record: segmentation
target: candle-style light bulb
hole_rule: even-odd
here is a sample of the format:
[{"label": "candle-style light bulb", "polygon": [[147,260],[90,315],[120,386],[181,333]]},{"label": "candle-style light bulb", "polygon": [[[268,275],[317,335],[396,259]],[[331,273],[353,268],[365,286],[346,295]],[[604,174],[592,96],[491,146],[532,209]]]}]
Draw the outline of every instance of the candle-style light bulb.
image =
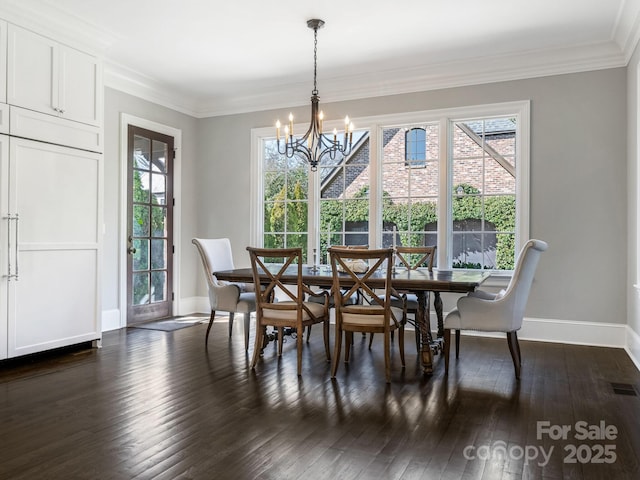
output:
[{"label": "candle-style light bulb", "polygon": [[334,143],[337,143],[337,128],[334,128],[333,131],[333,139]]},{"label": "candle-style light bulb", "polygon": [[320,111],[318,115],[319,123],[319,133],[322,133],[323,127],[323,122],[324,116],[323,111]]},{"label": "candle-style light bulb", "polygon": [[293,136],[293,116],[291,112],[289,115],[289,135],[292,136]]},{"label": "candle-style light bulb", "polygon": [[279,143],[280,137],[280,130],[281,124],[279,120],[277,120],[276,125],[276,132],[277,140]]}]

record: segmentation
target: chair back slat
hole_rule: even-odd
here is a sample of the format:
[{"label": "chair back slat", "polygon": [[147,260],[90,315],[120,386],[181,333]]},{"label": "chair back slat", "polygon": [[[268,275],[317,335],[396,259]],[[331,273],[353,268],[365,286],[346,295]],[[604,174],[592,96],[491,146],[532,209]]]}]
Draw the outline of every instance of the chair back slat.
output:
[{"label": "chair back slat", "polygon": [[410,270],[414,270],[420,267],[427,267],[430,273],[433,269],[433,265],[435,256],[436,246],[410,247],[396,246],[396,255],[398,259],[404,266]]}]

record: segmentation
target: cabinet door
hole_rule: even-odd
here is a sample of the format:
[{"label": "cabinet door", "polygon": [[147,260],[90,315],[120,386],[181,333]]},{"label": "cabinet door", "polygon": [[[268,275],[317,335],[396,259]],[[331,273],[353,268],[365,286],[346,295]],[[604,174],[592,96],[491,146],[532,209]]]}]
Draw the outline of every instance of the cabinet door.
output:
[{"label": "cabinet door", "polygon": [[59,56],[60,62],[60,87],[59,107],[61,116],[67,119],[100,126],[102,114],[101,68],[97,58],[69,47],[61,47]]},{"label": "cabinet door", "polygon": [[9,137],[5,135],[0,135],[0,303],[3,307],[0,310],[0,359],[6,359],[8,354],[7,327],[8,329],[6,303],[8,294],[9,272],[9,263],[10,261],[8,244],[10,232],[8,214],[9,216],[8,193],[9,155]]},{"label": "cabinet door", "polygon": [[58,114],[59,77],[58,68],[58,54],[57,43],[52,40],[16,26],[9,23],[8,28],[8,66],[7,89],[7,103],[50,114]]},{"label": "cabinet door", "polygon": [[101,193],[101,155],[74,149],[21,139],[11,138],[10,143],[10,181],[9,208],[19,214],[16,251],[17,280],[8,284],[8,357],[21,355],[100,338],[100,253],[102,216]]},{"label": "cabinet door", "polygon": [[8,24],[4,21],[0,19],[0,103],[7,103],[7,74],[7,32]]}]

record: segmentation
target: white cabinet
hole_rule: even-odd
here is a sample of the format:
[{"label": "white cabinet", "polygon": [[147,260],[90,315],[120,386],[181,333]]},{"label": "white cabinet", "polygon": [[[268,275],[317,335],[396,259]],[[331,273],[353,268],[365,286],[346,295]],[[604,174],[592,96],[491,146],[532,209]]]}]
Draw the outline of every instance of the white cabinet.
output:
[{"label": "white cabinet", "polygon": [[0,310],[0,359],[6,359],[8,355],[8,343],[7,339],[8,329],[8,310],[6,306],[8,297],[8,284],[12,279],[8,276],[13,274],[13,259],[10,255],[10,250],[9,239],[15,237],[11,230],[13,220],[8,218],[9,208],[8,202],[9,198],[7,189],[9,172],[9,137],[5,135],[0,135],[0,303],[3,307]]},{"label": "white cabinet", "polygon": [[0,167],[0,186],[2,223],[0,229],[0,251],[2,296],[7,299],[7,308],[0,312],[0,316],[5,316],[0,327],[7,337],[0,350],[0,355],[12,357],[101,338],[101,318],[99,281],[102,214],[102,155],[90,152],[18,138],[10,138],[7,156],[6,137],[0,136],[3,146]]},{"label": "white cabinet", "polygon": [[100,276],[103,216],[102,193],[103,172],[102,105],[103,92],[101,64],[95,57],[0,19],[0,359],[15,357],[59,347],[101,339]]},{"label": "white cabinet", "polygon": [[96,57],[80,51],[10,23],[7,28],[8,32],[7,67],[7,103],[21,107],[79,122],[98,126],[102,124],[103,97],[101,64]]}]

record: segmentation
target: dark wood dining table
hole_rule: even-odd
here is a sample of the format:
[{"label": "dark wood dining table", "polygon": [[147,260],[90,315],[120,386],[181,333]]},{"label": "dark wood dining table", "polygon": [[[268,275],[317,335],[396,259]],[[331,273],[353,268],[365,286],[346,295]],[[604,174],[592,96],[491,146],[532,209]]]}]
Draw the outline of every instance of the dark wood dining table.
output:
[{"label": "dark wood dining table", "polygon": [[[407,291],[415,294],[418,302],[418,312],[416,316],[416,324],[420,331],[421,346],[420,351],[423,372],[429,374],[433,373],[433,354],[441,351],[442,339],[444,334],[441,292],[466,293],[473,291],[490,276],[489,272],[477,270],[442,270],[434,269],[430,273],[425,267],[412,270],[396,267],[392,280],[393,287],[399,291]],[[303,266],[303,282],[308,285],[330,289],[333,284],[331,266],[322,265],[317,267]],[[250,283],[254,281],[251,268],[240,268],[231,270],[213,272],[217,279],[222,281]],[[434,339],[431,332],[429,306],[427,300],[429,292],[434,292],[434,307],[437,318],[437,335]],[[283,283],[297,284],[297,267],[292,265],[282,278]],[[384,274],[375,271],[371,278],[371,285],[375,286],[377,281],[382,288],[384,281]],[[350,287],[353,283],[349,276],[345,274],[339,274],[341,287]],[[274,271],[278,271],[281,265],[273,265]]]}]

